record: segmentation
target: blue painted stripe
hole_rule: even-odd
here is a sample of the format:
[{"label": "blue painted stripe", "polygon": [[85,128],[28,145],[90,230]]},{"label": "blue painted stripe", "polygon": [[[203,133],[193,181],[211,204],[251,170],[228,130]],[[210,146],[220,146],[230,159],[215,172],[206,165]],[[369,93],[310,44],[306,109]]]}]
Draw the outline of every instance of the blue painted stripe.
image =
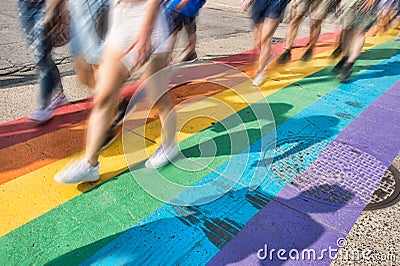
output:
[{"label": "blue painted stripe", "polygon": [[[259,166],[263,148],[260,140],[232,159],[230,164],[239,167],[244,167],[246,175],[240,181],[230,192],[217,200],[197,207],[176,207],[169,205],[165,205],[136,226],[128,230],[84,262],[84,264],[142,264],[147,263],[168,265],[185,262],[192,264],[204,264],[216,254],[226,243],[230,241],[259,210],[286,185],[274,172],[269,172],[267,177],[259,188],[255,191],[249,191],[246,186],[255,172],[259,175],[266,174],[266,168]],[[340,86],[280,126],[277,130],[277,142],[285,142],[287,135],[310,137],[309,142],[304,144],[303,153],[310,152],[309,157],[304,158],[304,162],[292,162],[290,150],[272,165],[277,169],[293,169],[287,176],[287,182],[294,178],[296,174],[307,167],[318,155],[317,151],[321,152],[338,134],[342,130],[369,105],[399,79],[400,75],[394,71],[389,63],[399,62],[400,56],[395,56],[382,62],[361,74],[351,83]],[[228,163],[215,170],[227,176],[234,176],[237,171],[234,166],[227,168]],[[214,172],[201,180],[199,184],[217,178],[218,174]],[[380,71],[391,74],[383,77],[376,76],[372,81],[368,78]],[[224,184],[231,184],[231,180],[224,178],[219,178]],[[374,85],[374,90],[365,94],[365,88]],[[267,135],[262,139],[267,141],[271,137]],[[249,154],[251,163],[242,163],[247,161]],[[397,70],[400,63],[395,63]]]}]

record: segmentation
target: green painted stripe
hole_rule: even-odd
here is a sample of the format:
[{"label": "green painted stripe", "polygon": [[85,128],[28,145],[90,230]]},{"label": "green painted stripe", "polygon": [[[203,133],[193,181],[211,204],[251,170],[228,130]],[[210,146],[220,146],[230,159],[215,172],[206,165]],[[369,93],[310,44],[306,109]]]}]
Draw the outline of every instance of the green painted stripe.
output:
[{"label": "green painted stripe", "polygon": [[[57,263],[72,265],[82,261],[121,233],[139,222],[164,204],[150,196],[141,189],[132,177],[130,173],[126,172],[88,192],[84,193],[23,226],[0,238],[0,261],[4,264],[43,264],[50,261]],[[338,82],[334,80],[329,69],[325,69],[267,97],[268,102],[273,103],[272,107],[277,126],[302,110],[316,100],[338,86]],[[178,182],[185,180],[189,186],[211,172],[207,169],[195,172],[184,172],[173,166],[168,166],[162,171],[169,179]],[[224,136],[224,131],[216,132],[211,127],[186,140],[181,144],[187,147],[195,146],[201,134],[211,137]],[[397,47],[392,41],[374,48],[380,50],[379,54],[382,60],[398,52],[392,47]],[[211,166],[215,169],[227,161],[231,156],[227,155],[216,158]],[[362,64],[375,64],[378,62],[369,60],[371,53],[365,53],[360,58],[358,66]],[[247,108],[237,113],[245,121],[251,121],[252,112]],[[255,131],[249,132],[252,143],[260,137],[260,132]],[[364,70],[360,69],[355,74],[360,74]],[[286,106],[292,106],[288,111]],[[251,128],[251,122],[246,125]],[[79,252],[73,251],[79,248]]]}]

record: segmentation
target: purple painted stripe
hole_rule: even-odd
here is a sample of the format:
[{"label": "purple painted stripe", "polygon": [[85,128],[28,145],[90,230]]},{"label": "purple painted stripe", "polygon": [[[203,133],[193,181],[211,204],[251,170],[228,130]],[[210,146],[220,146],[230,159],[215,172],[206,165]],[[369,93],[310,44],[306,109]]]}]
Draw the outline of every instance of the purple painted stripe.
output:
[{"label": "purple painted stripe", "polygon": [[[400,82],[397,82],[362,113],[347,127],[343,130],[333,142],[319,155],[317,160],[298,177],[296,186],[290,185],[286,187],[243,228],[234,239],[230,242],[210,261],[208,265],[225,265],[230,263],[244,265],[257,265],[261,264],[274,265],[310,264],[329,265],[333,259],[329,254],[328,250],[338,248],[337,241],[348,233],[379,184],[381,178],[400,150],[400,110],[397,106],[400,99]],[[302,250],[316,251],[316,260],[282,260],[278,259],[278,249],[283,249],[281,257],[297,254],[296,249],[300,254],[300,259]],[[272,253],[273,261],[269,260],[269,256],[264,260],[260,260],[259,256],[264,257],[265,244],[269,253],[275,249]],[[340,193],[345,202],[333,203],[337,199],[327,198]],[[329,176],[330,172],[337,170],[339,165],[343,170]],[[324,249],[326,250],[322,259],[318,259]],[[340,176],[347,172],[351,176]],[[312,194],[313,188],[318,188]],[[308,182],[301,182],[302,178]]]},{"label": "purple painted stripe", "polygon": [[389,167],[399,151],[400,133],[400,110],[399,106],[400,100],[400,82],[397,82],[393,87],[379,98],[364,111],[361,116],[352,123],[349,126],[343,133],[338,136],[338,140],[359,148],[375,157],[383,163],[387,167]]}]

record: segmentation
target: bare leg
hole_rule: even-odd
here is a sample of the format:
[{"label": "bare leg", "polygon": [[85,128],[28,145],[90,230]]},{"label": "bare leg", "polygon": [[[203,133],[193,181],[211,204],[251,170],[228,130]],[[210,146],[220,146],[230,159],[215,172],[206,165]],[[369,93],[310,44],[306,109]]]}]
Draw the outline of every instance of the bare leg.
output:
[{"label": "bare leg", "polygon": [[87,63],[83,58],[79,57],[75,57],[74,60],[75,67],[77,75],[79,82],[93,89],[95,88],[95,76],[94,71],[92,65]]},{"label": "bare leg", "polygon": [[186,49],[187,51],[188,49],[188,54],[194,54],[196,51],[196,45],[197,39],[196,32],[192,33],[192,34],[188,36],[188,45]]},{"label": "bare leg", "polygon": [[350,45],[348,45],[348,54],[349,58],[348,58],[347,62],[354,63],[360,54],[363,47],[365,43],[365,32],[358,30],[354,30],[350,43]]},{"label": "bare leg", "polygon": [[291,59],[291,54],[290,52],[294,43],[301,21],[303,17],[303,14],[296,14],[290,22],[288,31],[286,37],[286,44],[284,52],[281,54],[277,61],[278,63],[283,64],[289,62]]},{"label": "bare leg", "polygon": [[[254,34],[254,53],[253,51],[254,58],[260,58],[261,48],[261,36],[263,24],[261,23],[255,26],[253,34]],[[257,75],[259,66],[259,62],[254,68],[252,74],[251,72],[251,76]]]},{"label": "bare leg", "polygon": [[105,138],[106,133],[110,126],[114,118],[114,113],[118,104],[118,98],[119,92],[124,82],[129,76],[128,70],[124,67],[120,61],[122,54],[117,51],[107,47],[105,50],[103,61],[99,69],[99,77],[100,79],[96,86],[94,105],[89,121],[87,133],[86,150],[86,157],[93,166],[97,165],[98,161],[99,152]]},{"label": "bare leg", "polygon": [[155,103],[155,106],[159,113],[160,120],[162,125],[162,143],[165,145],[170,146],[176,143],[176,130],[177,122],[176,113],[173,107],[168,91],[168,81],[169,71],[167,70],[159,71],[165,68],[168,64],[171,56],[170,53],[164,53],[162,54],[158,54],[153,57],[150,63],[149,69],[144,76],[145,79],[149,78],[146,83],[146,88],[152,101]]},{"label": "bare leg", "polygon": [[296,15],[291,21],[289,25],[289,28],[287,33],[286,46],[285,48],[288,49],[292,49],[292,47],[296,38],[301,21],[302,21],[303,15]]},{"label": "bare leg", "polygon": [[262,33],[263,23],[259,23],[261,24],[257,24],[254,30],[254,34],[255,46],[256,49],[260,49],[261,43],[261,37]]},{"label": "bare leg", "polygon": [[260,44],[261,42],[261,50],[259,58],[258,71],[256,72],[260,72],[263,71],[267,64],[267,63],[271,56],[271,51],[272,39],[275,32],[280,22],[280,18],[272,19],[268,18],[267,17],[262,25],[261,36]]},{"label": "bare leg", "polygon": [[310,38],[308,48],[311,49],[309,48],[313,49],[315,46],[318,40],[319,36],[321,32],[321,28],[322,20],[311,20],[310,34]]},{"label": "bare leg", "polygon": [[175,46],[177,40],[178,30],[175,30],[170,36],[169,38],[172,49],[171,47],[172,50]]},{"label": "bare leg", "polygon": [[346,45],[346,51],[345,55],[342,59],[337,66],[340,64],[341,71],[337,78],[343,82],[347,82],[351,75],[354,62],[355,62],[360,54],[363,47],[365,43],[365,32],[357,29],[352,29],[354,30],[349,31],[345,34],[349,33],[348,37],[346,38],[348,41]]},{"label": "bare leg", "polygon": [[187,52],[188,50],[187,54],[191,54],[195,53],[195,50],[197,39],[196,33],[197,29],[196,20],[194,19],[189,23],[184,25],[188,38],[188,44],[186,48]]},{"label": "bare leg", "polygon": [[343,29],[342,32],[343,33],[342,38],[343,54],[344,56],[348,56],[350,51],[351,42],[353,38],[354,34],[354,30],[350,29]]},{"label": "bare leg", "polygon": [[190,61],[197,58],[196,49],[196,45],[197,39],[196,32],[197,28],[195,19],[192,20],[194,21],[189,22],[189,23],[184,25],[185,30],[188,38],[186,47],[185,48],[185,56],[183,60],[184,61]]}]

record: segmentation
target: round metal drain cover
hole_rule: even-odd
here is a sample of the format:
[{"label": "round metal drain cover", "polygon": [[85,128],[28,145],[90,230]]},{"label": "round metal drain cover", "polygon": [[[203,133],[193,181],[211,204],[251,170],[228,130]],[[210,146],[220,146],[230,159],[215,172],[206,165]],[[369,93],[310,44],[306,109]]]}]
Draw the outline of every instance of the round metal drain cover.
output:
[{"label": "round metal drain cover", "polygon": [[391,165],[381,180],[380,184],[378,188],[374,193],[369,203],[364,210],[368,211],[380,209],[392,206],[400,201],[400,173],[398,169]]},{"label": "round metal drain cover", "polygon": [[[364,207],[370,202],[378,202],[383,193],[378,191],[374,194],[380,185],[380,181],[388,168],[373,156],[359,149],[335,140],[330,143],[326,140],[313,137],[298,137],[280,141],[276,146],[271,167],[273,172],[272,177],[276,179],[275,182],[284,183],[293,189],[300,193],[300,197],[305,197],[313,200],[335,205],[346,205],[356,207]],[[386,189],[384,195],[392,195],[390,189]],[[393,183],[393,178],[386,178],[387,182]]]}]

